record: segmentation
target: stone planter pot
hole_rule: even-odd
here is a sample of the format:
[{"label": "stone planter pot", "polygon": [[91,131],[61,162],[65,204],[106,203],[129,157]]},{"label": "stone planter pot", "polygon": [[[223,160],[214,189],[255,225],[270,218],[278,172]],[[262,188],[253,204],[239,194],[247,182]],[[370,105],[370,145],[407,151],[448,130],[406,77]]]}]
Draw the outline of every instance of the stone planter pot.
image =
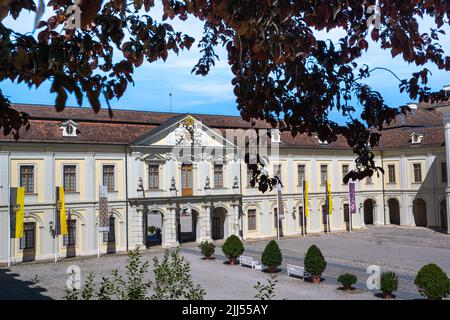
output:
[{"label": "stone planter pot", "polygon": [[269,266],[267,270],[269,273],[273,273],[277,272],[277,268],[272,266],[272,267]]},{"label": "stone planter pot", "polygon": [[211,260],[211,255],[207,256],[205,256],[204,259],[207,260]]},{"label": "stone planter pot", "polygon": [[312,283],[315,284],[319,284],[321,279],[321,276],[319,275],[312,275],[311,278]]},{"label": "stone planter pot", "polygon": [[229,264],[232,265],[236,265],[238,264],[237,259],[236,257],[230,257],[229,260]]},{"label": "stone planter pot", "polygon": [[383,299],[392,299],[392,292],[383,292]]},{"label": "stone planter pot", "polygon": [[350,291],[352,289],[351,285],[343,285],[343,290],[346,291]]}]

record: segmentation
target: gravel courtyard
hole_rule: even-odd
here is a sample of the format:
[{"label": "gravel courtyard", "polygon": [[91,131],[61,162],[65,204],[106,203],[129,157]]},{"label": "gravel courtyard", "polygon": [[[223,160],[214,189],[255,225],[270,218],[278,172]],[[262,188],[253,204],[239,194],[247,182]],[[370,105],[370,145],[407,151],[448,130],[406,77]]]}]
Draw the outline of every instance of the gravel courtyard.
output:
[{"label": "gravel courtyard", "polygon": [[[369,265],[378,265],[382,271],[392,270],[398,274],[400,281],[397,295],[398,299],[413,299],[420,298],[414,285],[414,277],[420,267],[431,262],[437,263],[450,275],[450,236],[426,229],[416,228],[392,227],[373,227],[357,232],[283,239],[278,242],[283,253],[283,262],[275,291],[276,299],[379,299],[375,291],[368,290],[365,284],[368,276],[366,270]],[[63,299],[67,276],[66,271],[70,265],[80,265],[83,281],[91,271],[95,274],[96,280],[100,281],[102,276],[107,276],[114,267],[124,272],[126,254],[103,256],[99,260],[95,257],[69,259],[56,263],[44,262],[15,265],[9,269],[0,267],[0,299]],[[226,265],[220,247],[216,248],[216,259],[211,261],[202,260],[199,250],[195,244],[186,244],[182,246],[182,255],[190,261],[194,282],[200,284],[207,292],[206,299],[222,299],[226,300],[253,299],[256,291],[253,287],[258,281],[263,282],[269,277],[266,273],[238,266]],[[324,275],[325,281],[318,285],[313,285],[300,279],[286,277],[285,263],[303,265],[303,257],[311,244],[317,244],[326,258],[328,265]],[[337,277],[344,272],[349,272],[358,276],[357,289],[349,293],[338,290]],[[247,241],[245,254],[259,260],[267,240]],[[145,251],[142,257],[150,262],[148,278],[152,280],[152,257],[162,257],[161,248],[152,248]]]}]

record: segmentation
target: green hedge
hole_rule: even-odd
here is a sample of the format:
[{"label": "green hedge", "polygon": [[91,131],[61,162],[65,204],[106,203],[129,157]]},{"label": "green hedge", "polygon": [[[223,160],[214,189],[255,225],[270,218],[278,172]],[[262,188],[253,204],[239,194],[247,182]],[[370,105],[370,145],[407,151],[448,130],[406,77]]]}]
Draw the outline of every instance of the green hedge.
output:
[{"label": "green hedge", "polygon": [[432,263],[424,266],[420,269],[415,279],[415,283],[417,286],[421,295],[430,299],[441,299],[447,297],[450,293],[450,281],[448,277],[444,271],[437,265]]}]

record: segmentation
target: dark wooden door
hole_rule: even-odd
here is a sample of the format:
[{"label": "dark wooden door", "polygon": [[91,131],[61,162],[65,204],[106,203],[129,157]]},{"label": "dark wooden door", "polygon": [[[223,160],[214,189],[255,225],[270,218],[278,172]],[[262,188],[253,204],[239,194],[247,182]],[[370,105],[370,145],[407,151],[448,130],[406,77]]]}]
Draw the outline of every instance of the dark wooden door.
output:
[{"label": "dark wooden door", "polygon": [[212,220],[212,236],[213,240],[215,240],[223,238],[223,237],[221,234],[221,227],[220,218],[218,217],[213,217]]},{"label": "dark wooden door", "polygon": [[183,164],[181,170],[181,176],[182,182],[181,180],[182,188],[182,196],[192,196],[193,194],[193,180],[192,169],[192,165],[188,164]]}]

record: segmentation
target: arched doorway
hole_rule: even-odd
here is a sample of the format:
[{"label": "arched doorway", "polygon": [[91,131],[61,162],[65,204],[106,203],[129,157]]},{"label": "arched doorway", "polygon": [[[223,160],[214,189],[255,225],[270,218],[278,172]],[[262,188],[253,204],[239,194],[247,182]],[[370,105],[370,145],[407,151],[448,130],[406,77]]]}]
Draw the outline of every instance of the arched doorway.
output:
[{"label": "arched doorway", "polygon": [[177,216],[178,234],[178,239],[179,243],[193,242],[196,241],[198,234],[198,230],[197,226],[198,222],[198,212],[193,209],[182,209]]},{"label": "arched doorway", "polygon": [[228,237],[227,216],[227,211],[226,209],[221,207],[217,207],[212,211],[211,222],[211,236],[213,240],[215,240],[224,239],[227,235]]},{"label": "arched doorway", "polygon": [[390,198],[389,200],[388,198],[388,204],[389,212],[390,224],[400,225],[400,215],[399,204],[398,200],[394,198]]},{"label": "arched doorway", "polygon": [[420,198],[418,198],[413,201],[413,214],[416,227],[417,226],[427,227],[427,219],[426,204],[424,200]]},{"label": "arched doorway", "polygon": [[164,228],[163,221],[163,214],[157,210],[153,210],[148,213],[145,221],[146,225],[145,227],[146,243],[146,248],[153,246],[162,244],[163,226]]},{"label": "arched doorway", "polygon": [[364,201],[364,224],[367,225],[373,225],[374,221],[374,211],[375,201],[372,199],[368,199]]},{"label": "arched doorway", "polygon": [[441,227],[445,230],[447,230],[448,226],[447,215],[447,210],[446,199],[443,199],[440,203],[440,209],[441,223]]}]

